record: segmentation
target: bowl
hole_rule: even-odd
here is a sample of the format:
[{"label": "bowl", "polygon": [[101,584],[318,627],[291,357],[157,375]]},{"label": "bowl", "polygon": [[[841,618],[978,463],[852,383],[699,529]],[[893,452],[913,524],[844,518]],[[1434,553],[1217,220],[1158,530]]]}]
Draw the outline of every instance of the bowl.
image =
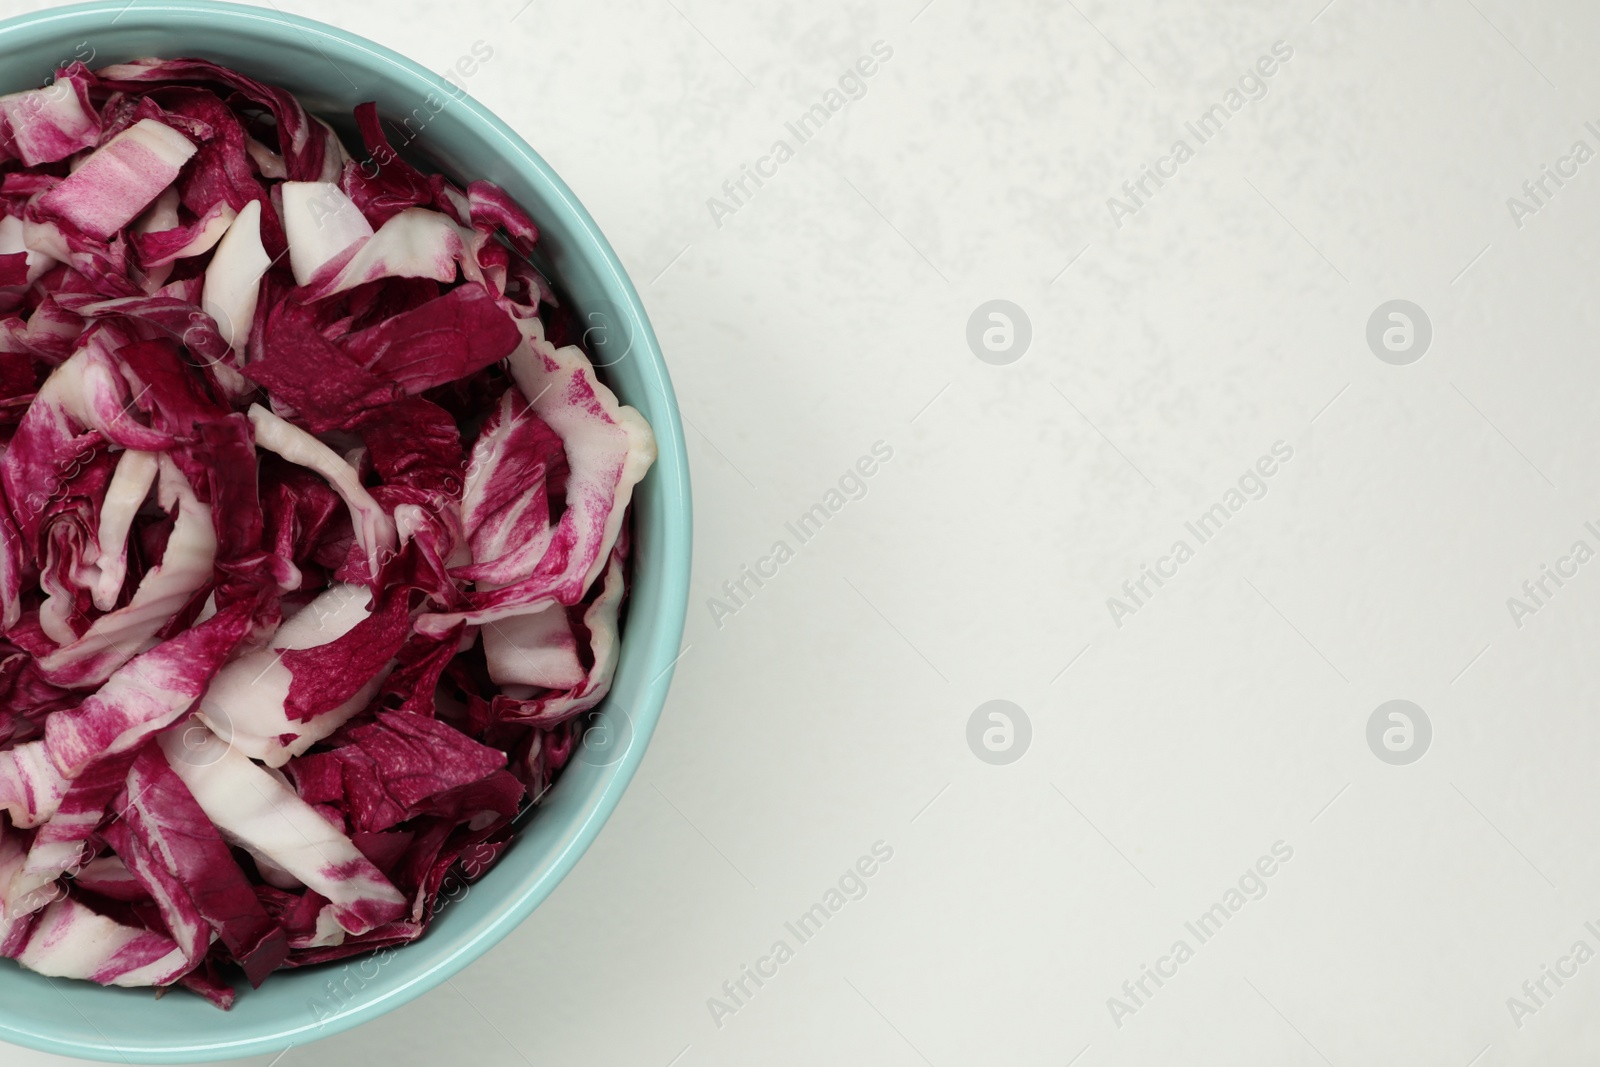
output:
[{"label": "bowl", "polygon": [[0,22],[0,93],[45,84],[56,66],[82,58],[92,67],[148,56],[201,56],[288,89],[354,144],[351,108],[372,99],[384,116],[425,116],[415,144],[426,162],[459,179],[483,178],[498,184],[528,209],[542,230],[536,261],[589,328],[595,362],[615,392],[647,417],[659,442],[659,459],[633,496],[634,577],[615,684],[588,736],[605,740],[581,750],[491,872],[449,900],[423,938],[389,953],[273,975],[259,991],[245,987],[230,1013],[181,990],[156,1000],[151,990],[126,990],[48,979],[0,960],[0,1040],[59,1054],[118,1062],[189,1063],[276,1052],[351,1028],[401,1006],[456,974],[510,932],[548,896],[597,836],[635,772],[659,715],[678,653],[686,612],[692,526],[687,464],[680,420],[665,363],[639,298],[609,243],[568,187],[516,132],[449,82],[382,46],[333,27],[268,9],[193,0],[117,0],[45,11]]}]

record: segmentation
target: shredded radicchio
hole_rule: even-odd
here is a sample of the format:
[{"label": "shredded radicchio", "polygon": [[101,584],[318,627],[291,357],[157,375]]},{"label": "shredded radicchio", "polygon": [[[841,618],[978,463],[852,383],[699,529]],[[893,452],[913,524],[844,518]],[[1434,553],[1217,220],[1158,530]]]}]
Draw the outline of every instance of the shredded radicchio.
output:
[{"label": "shredded radicchio", "polygon": [[73,63],[42,88],[0,97],[0,795],[0,954],[42,974],[121,986],[183,986],[227,1009],[237,973],[257,987],[273,972],[405,943],[426,931],[451,871],[480,875],[562,769],[612,680],[628,580],[628,501],[657,454],[649,425],[599,381],[549,283],[527,262],[538,228],[522,208],[486,181],[460,188],[397,157],[371,103],[355,109],[366,162],[356,163],[333,131],[287,93],[201,59],[147,59],[91,70]]}]

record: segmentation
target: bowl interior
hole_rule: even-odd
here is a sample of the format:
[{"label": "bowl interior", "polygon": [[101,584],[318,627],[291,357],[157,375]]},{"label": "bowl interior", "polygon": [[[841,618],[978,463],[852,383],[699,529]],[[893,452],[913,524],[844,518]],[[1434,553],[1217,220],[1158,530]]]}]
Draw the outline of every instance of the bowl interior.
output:
[{"label": "bowl interior", "polygon": [[[243,990],[233,1011],[224,1014],[196,996],[176,992],[156,1002],[150,990],[121,990],[43,978],[0,960],[0,1039],[48,1051],[119,1062],[193,1062],[273,1052],[327,1036],[403,1004],[463,968],[527,916],[571,868],[614,807],[640,759],[661,707],[681,638],[687,594],[691,519],[682,432],[665,366],[640,301],[608,244],[571,192],[516,134],[451,84],[381,47],[333,28],[273,11],[214,3],[117,0],[45,12],[0,23],[0,93],[45,84],[57,65],[81,58],[93,67],[145,56],[201,56],[291,90],[313,111],[347,132],[349,113],[359,102],[376,101],[382,115],[417,131],[414,147],[448,175],[496,182],[529,210],[541,228],[539,262],[592,331],[587,339],[611,388],[646,416],[658,439],[660,459],[634,495],[633,583],[617,679],[598,719],[605,743],[581,751],[494,869],[475,885],[457,887],[426,936],[391,953],[273,976],[260,991]],[[353,154],[360,141],[345,138]]]}]

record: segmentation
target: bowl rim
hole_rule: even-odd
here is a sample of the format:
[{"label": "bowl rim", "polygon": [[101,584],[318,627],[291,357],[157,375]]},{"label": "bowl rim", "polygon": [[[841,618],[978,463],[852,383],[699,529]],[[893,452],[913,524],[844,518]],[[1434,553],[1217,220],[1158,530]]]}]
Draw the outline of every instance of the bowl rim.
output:
[{"label": "bowl rim", "polygon": [[214,0],[97,0],[0,19],[0,53],[27,47],[27,34],[102,29],[107,18],[114,24],[136,3],[141,17],[162,15],[214,24],[222,22],[310,51],[325,43],[367,54],[423,87],[448,94],[461,119],[499,145],[498,151],[548,191],[557,211],[571,225],[570,245],[592,266],[609,301],[637,327],[633,350],[648,366],[646,388],[660,393],[660,411],[651,419],[659,455],[648,477],[658,480],[662,507],[661,542],[657,555],[661,603],[648,636],[636,630],[631,641],[642,642],[643,669],[651,672],[638,702],[624,711],[634,736],[627,750],[609,766],[601,788],[582,804],[580,818],[563,833],[557,850],[543,861],[544,872],[507,902],[493,918],[430,969],[381,995],[310,1027],[286,1023],[258,1029],[235,1040],[119,1048],[108,1040],[94,1042],[65,1038],[0,1005],[0,1040],[50,1053],[120,1062],[200,1062],[282,1052],[313,1028],[315,1041],[350,1029],[401,1006],[454,976],[509,934],[565,879],[609,819],[640,765],[657,722],[677,664],[687,612],[693,522],[687,457],[681,417],[662,351],[637,290],[599,226],[560,176],[523,138],[485,106],[413,60],[360,35],[296,14]]}]

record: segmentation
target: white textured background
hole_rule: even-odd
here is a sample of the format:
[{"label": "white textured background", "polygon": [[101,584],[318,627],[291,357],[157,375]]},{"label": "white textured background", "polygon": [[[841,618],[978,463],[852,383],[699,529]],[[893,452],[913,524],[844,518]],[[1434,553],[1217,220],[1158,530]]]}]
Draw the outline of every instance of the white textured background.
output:
[{"label": "white textured background", "polygon": [[[645,766],[598,843],[532,920],[454,981],[374,1024],[284,1055],[281,1067],[345,1064],[923,1065],[1579,1065],[1600,1054],[1600,959],[1518,1021],[1506,1001],[1599,925],[1600,561],[1591,562],[1518,628],[1505,602],[1600,520],[1594,245],[1600,230],[1600,159],[1518,227],[1505,201],[1581,139],[1600,151],[1600,10],[1586,0],[1122,0],[743,3],[732,0],[501,0],[479,3],[282,0],[277,6],[366,34],[442,73],[481,40],[495,53],[467,85],[545,155],[595,214],[639,285],[667,353],[690,430],[698,533],[687,651]],[[719,228],[706,203],[879,40],[894,51],[867,89]],[[1105,603],[1280,440],[1294,452],[1269,485],[1119,629]],[[1294,56],[1191,162],[1119,229],[1105,202],[1168,146],[1280,39]],[[706,602],[881,440],[894,458],[736,614],[716,625]],[[707,1004],[879,840],[894,858],[737,1012],[717,1025]],[[1367,348],[1367,318],[1391,298],[1419,303],[1435,334],[1421,362],[1394,367]],[[1420,762],[1391,767],[1367,748],[1368,716],[1396,697],[1425,709],[1434,737]],[[996,297],[1026,311],[1033,343],[1009,366],[980,362],[965,340],[969,315]],[[967,719],[994,698],[1015,702],[1033,725],[1025,757],[992,767],[968,749]],[[1204,946],[1184,929],[1280,840],[1294,857]],[[1106,1002],[1181,937],[1196,955],[1118,1027]],[[69,1062],[8,1047],[7,1067]]]}]

